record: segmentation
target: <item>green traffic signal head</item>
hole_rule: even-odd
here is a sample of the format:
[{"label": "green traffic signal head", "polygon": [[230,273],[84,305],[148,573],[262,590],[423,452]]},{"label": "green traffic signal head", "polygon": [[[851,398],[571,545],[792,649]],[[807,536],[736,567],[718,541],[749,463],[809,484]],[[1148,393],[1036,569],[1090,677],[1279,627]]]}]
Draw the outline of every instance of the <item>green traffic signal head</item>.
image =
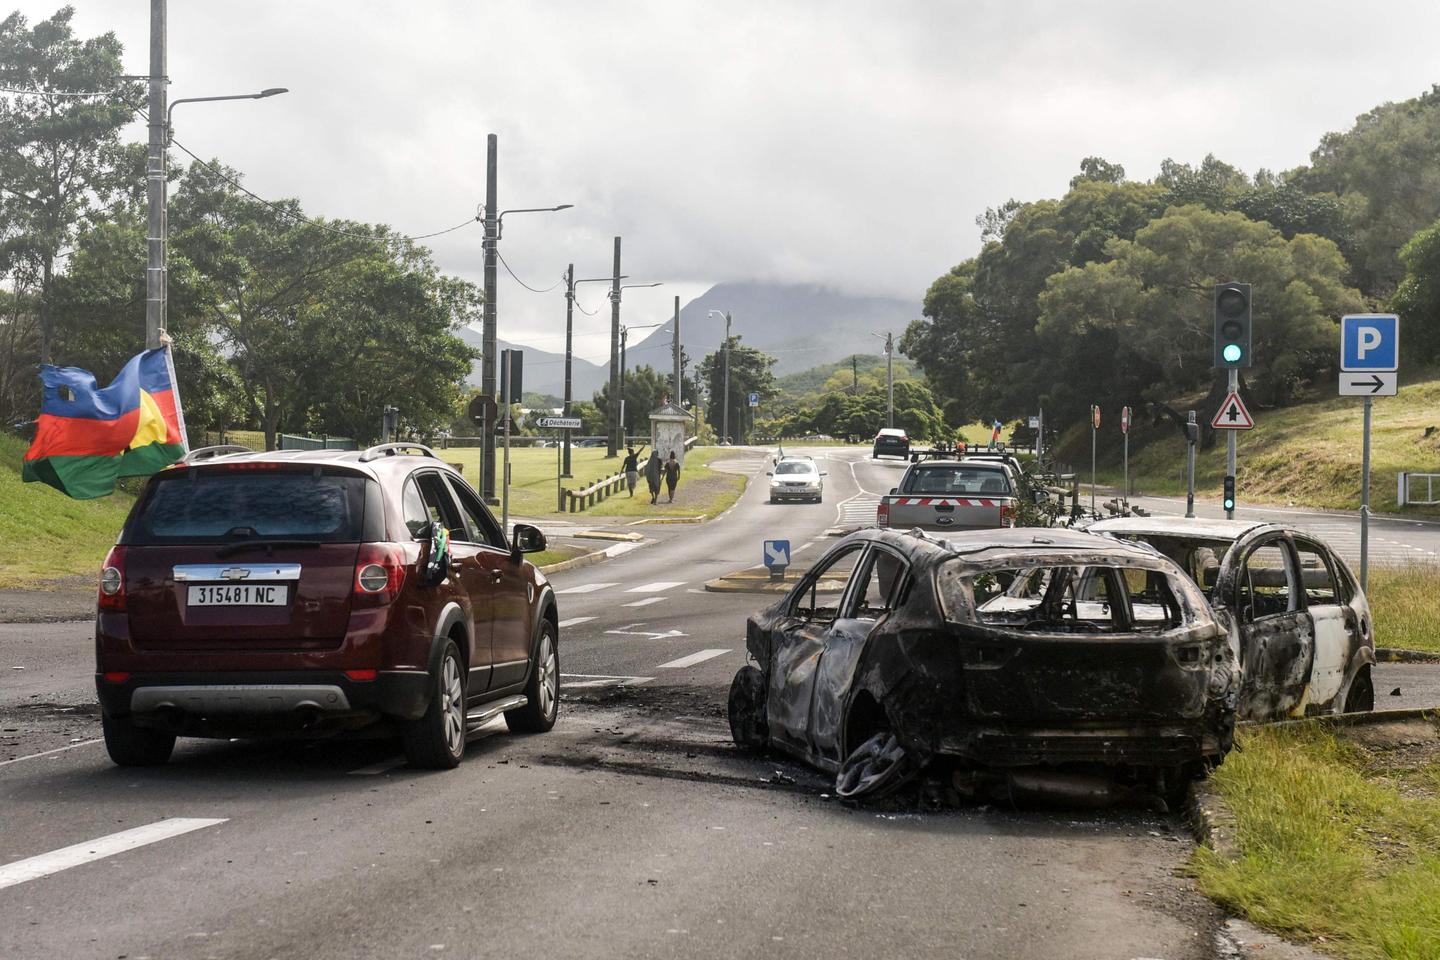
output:
[{"label": "green traffic signal head", "polygon": [[1222,350],[1222,356],[1225,362],[1229,364],[1234,364],[1239,362],[1243,355],[1243,351],[1241,347],[1238,343],[1229,343],[1224,346]]}]

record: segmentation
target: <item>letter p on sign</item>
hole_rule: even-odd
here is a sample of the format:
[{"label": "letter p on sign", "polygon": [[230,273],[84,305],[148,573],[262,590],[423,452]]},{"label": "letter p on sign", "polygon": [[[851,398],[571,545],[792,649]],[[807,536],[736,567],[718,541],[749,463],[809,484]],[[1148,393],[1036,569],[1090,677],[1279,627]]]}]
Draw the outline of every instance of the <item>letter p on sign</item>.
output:
[{"label": "letter p on sign", "polygon": [[1394,315],[1350,315],[1341,318],[1341,370],[1347,372],[1370,371],[1388,372],[1398,370],[1398,317]]}]

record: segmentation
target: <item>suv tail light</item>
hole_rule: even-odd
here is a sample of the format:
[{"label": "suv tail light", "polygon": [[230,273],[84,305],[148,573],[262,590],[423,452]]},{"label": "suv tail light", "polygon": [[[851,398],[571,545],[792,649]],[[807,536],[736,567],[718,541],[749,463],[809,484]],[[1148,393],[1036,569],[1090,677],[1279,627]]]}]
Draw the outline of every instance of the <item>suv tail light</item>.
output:
[{"label": "suv tail light", "polygon": [[125,547],[118,545],[111,548],[104,561],[100,575],[97,601],[99,609],[123,613],[126,609],[125,580],[124,576],[125,558]]},{"label": "suv tail light", "polygon": [[1016,522],[1017,511],[1014,504],[1005,504],[1000,507],[1000,521],[1002,527],[1014,527]]},{"label": "suv tail light", "polygon": [[354,605],[358,607],[386,606],[398,596],[404,583],[405,573],[404,555],[399,545],[387,543],[367,543],[361,545],[357,556],[352,594]]},{"label": "suv tail light", "polygon": [[887,500],[882,499],[877,506],[877,519],[876,517],[877,526],[881,528],[888,528],[889,524],[889,512],[890,506]]}]

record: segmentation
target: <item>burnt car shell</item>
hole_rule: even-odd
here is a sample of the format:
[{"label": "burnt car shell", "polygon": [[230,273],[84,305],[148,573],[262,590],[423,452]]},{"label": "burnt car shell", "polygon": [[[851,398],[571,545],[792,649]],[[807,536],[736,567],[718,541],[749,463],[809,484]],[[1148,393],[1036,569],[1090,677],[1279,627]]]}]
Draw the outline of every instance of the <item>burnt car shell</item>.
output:
[{"label": "burnt car shell", "polygon": [[[1227,637],[1197,588],[1178,567],[1147,546],[1073,531],[1029,529],[970,531],[943,541],[916,531],[863,530],[839,541],[786,598],[749,618],[746,646],[761,675],[748,682],[764,691],[755,738],[841,775],[847,759],[880,730],[891,730],[914,766],[947,757],[958,765],[1006,768],[1073,763],[1174,769],[1220,761],[1232,743],[1237,684]],[[1049,567],[1112,569],[1162,577],[1173,597],[1173,622],[1162,628],[1070,631],[1027,622],[989,623],[969,584],[977,577],[1011,570]],[[865,554],[854,566],[860,571],[874,552],[904,563],[890,608],[871,620],[854,617],[858,586],[847,584],[830,623],[807,622],[799,602],[833,558],[858,544]],[[743,685],[744,668],[732,689],[732,730],[737,688]]]}]

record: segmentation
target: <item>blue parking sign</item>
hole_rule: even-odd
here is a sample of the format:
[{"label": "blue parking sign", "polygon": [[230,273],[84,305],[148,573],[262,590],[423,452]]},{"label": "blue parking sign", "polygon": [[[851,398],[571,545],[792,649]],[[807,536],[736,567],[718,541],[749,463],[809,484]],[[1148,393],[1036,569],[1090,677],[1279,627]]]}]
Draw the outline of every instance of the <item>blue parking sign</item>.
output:
[{"label": "blue parking sign", "polygon": [[1398,369],[1398,315],[1346,315],[1341,319],[1341,370],[1346,372],[1357,371],[1394,371]]}]

